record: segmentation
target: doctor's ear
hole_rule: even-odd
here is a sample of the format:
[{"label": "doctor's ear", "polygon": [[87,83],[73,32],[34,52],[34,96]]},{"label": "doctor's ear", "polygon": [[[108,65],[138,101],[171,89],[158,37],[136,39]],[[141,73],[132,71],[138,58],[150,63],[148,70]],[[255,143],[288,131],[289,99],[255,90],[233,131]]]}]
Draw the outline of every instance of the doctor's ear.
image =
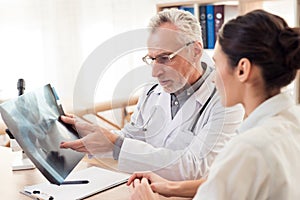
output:
[{"label": "doctor's ear", "polygon": [[200,42],[198,41],[196,41],[193,45],[193,56],[195,59],[196,60],[200,59],[202,55],[203,49],[203,48]]},{"label": "doctor's ear", "polygon": [[251,70],[251,61],[250,63],[249,59],[245,58],[241,58],[238,63],[236,70],[236,74],[238,78],[241,82],[244,82],[248,80]]}]

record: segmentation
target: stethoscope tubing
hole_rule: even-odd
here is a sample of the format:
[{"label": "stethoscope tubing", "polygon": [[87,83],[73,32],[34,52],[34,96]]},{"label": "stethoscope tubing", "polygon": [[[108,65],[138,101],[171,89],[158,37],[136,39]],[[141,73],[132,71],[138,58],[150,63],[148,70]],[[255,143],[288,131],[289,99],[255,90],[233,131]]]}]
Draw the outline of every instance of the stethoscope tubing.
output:
[{"label": "stethoscope tubing", "polygon": [[[146,127],[154,115],[157,109],[155,106],[154,110],[148,118],[142,125],[138,126],[137,123],[136,123],[141,114],[141,112],[145,106],[150,96],[154,91],[154,89],[159,85],[157,84],[156,84],[152,86],[148,92],[147,91],[146,97],[143,102],[140,109],[139,110],[136,118],[136,122],[132,122],[131,121],[131,125],[138,129],[139,129],[142,131],[147,131],[147,129]],[[216,92],[216,89],[215,86],[212,92],[209,97],[201,108],[199,112],[197,114],[194,120],[190,129],[189,130],[195,135],[194,131],[196,127],[198,120],[199,122],[200,117],[206,108]]]}]

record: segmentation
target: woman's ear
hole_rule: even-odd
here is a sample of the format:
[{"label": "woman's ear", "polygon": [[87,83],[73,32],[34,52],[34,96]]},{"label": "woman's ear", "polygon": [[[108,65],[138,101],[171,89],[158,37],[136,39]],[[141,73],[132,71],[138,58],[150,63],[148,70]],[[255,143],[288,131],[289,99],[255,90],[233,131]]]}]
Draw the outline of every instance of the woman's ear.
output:
[{"label": "woman's ear", "polygon": [[238,63],[236,70],[236,73],[237,77],[240,81],[241,82],[246,82],[249,78],[251,70],[251,62],[246,58],[241,58]]}]

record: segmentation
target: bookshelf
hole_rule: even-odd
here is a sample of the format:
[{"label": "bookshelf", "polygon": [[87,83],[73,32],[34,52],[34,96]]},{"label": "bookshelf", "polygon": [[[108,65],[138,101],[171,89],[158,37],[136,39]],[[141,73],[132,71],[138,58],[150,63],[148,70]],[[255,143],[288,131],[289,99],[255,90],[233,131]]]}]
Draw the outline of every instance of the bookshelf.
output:
[{"label": "bookshelf", "polygon": [[[229,12],[224,9],[224,23],[230,19],[238,15],[243,14],[256,9],[263,9],[278,15],[282,17],[287,21],[289,25],[293,27],[300,26],[300,0],[156,0],[156,8],[157,12],[161,11],[166,8],[181,7],[193,8],[195,17],[196,16],[200,22],[199,9],[200,5],[209,5],[207,4],[216,5],[224,5],[228,8],[231,8]],[[300,103],[300,69],[296,79],[294,82],[295,99],[297,103]],[[206,47],[205,51],[210,55],[212,55],[213,51],[212,49],[207,49]]]},{"label": "bookshelf", "polygon": [[299,15],[300,4],[300,0],[156,0],[156,8],[157,12],[167,8],[177,7],[178,8],[182,7],[185,8],[192,8],[195,16],[199,19],[199,7],[205,5],[225,5],[224,16],[224,23],[230,19],[238,15],[243,14],[255,9],[264,9],[278,15],[282,17],[288,22],[290,26],[299,26],[300,14]]},{"label": "bookshelf", "polygon": [[176,8],[188,11],[192,13],[199,21],[201,25],[202,29],[203,46],[209,54],[211,54],[216,40],[216,36],[218,31],[223,23],[236,16],[239,14],[238,7],[239,6],[238,1],[226,1],[220,2],[212,0],[210,1],[201,1],[178,1],[158,3],[157,6],[157,12],[169,8]]},{"label": "bookshelf", "polygon": [[[286,6],[284,7],[279,7],[283,10],[291,12],[296,12],[293,14],[299,18],[298,9],[295,9],[295,6],[299,8],[300,1],[298,0],[157,0],[156,5],[157,11],[160,11],[166,8],[182,6],[186,6],[193,7],[197,10],[199,5],[206,4],[212,4],[216,5],[220,4],[229,5],[236,5],[238,9],[238,14],[243,14],[252,10],[260,8],[266,9],[265,4],[267,2],[268,2],[276,6],[276,5],[280,5],[284,4]],[[196,16],[199,14],[195,14]]]}]

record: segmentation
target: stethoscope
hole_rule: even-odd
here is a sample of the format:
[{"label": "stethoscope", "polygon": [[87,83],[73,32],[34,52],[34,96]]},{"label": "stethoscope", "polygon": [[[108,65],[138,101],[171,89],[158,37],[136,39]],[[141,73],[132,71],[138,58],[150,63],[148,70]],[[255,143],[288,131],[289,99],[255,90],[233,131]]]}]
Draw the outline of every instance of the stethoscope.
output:
[{"label": "stethoscope", "polygon": [[[142,103],[137,115],[137,116],[134,123],[132,120],[131,125],[134,127],[142,131],[147,131],[147,128],[146,128],[151,119],[155,113],[157,109],[157,107],[154,107],[154,109],[151,113],[147,120],[145,120],[145,122],[141,125],[137,125],[137,121],[140,116],[141,116],[141,112],[146,104],[150,96],[154,91],[154,89],[159,85],[157,84],[156,84],[152,86],[149,90],[146,95],[146,97]],[[159,94],[160,96],[160,93]]]},{"label": "stethoscope", "polygon": [[195,135],[194,131],[198,121],[201,115],[204,111],[207,106],[216,92],[216,88],[215,86],[212,92],[209,97],[201,108],[199,112],[196,116],[194,122],[192,124],[191,128],[189,129],[191,133],[192,132]]},{"label": "stethoscope", "polygon": [[[142,103],[134,123],[132,120],[131,125],[134,127],[142,131],[147,131],[147,128],[146,128],[157,109],[157,107],[154,107],[154,109],[148,118],[142,125],[137,125],[137,121],[141,114],[141,110],[142,111],[150,96],[154,91],[154,89],[159,85],[157,84],[156,84],[152,86],[148,92],[147,91],[146,97]],[[191,126],[188,130],[194,133],[195,128],[200,117],[206,108],[209,103],[216,92],[216,88],[214,86],[214,88],[208,99],[206,101],[201,108],[199,112],[196,116]]]}]

